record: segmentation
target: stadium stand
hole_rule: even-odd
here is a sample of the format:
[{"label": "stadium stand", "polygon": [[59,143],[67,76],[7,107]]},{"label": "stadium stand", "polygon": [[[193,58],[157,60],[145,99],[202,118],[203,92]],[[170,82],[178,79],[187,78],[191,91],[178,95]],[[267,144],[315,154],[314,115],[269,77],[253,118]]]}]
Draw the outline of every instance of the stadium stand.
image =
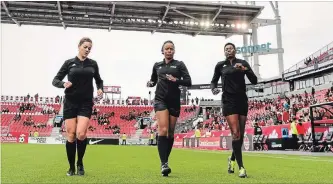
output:
[{"label": "stadium stand", "polygon": [[[193,118],[197,116],[199,112],[199,107],[194,105],[183,105],[185,106],[181,106],[181,111],[180,116],[178,120],[179,125],[180,124],[183,124],[188,120]],[[155,125],[151,126],[147,126],[143,131],[141,137],[149,137],[150,133],[156,133],[157,130],[157,126]],[[153,120],[156,120],[156,118],[154,115]]]},{"label": "stadium stand", "polygon": [[40,136],[50,136],[53,124],[48,123],[49,119],[53,119],[54,115],[58,114],[61,106],[59,103],[61,98],[58,96],[54,98],[50,97],[38,97],[37,93],[34,98],[29,95],[25,96],[1,96],[1,126],[9,126],[12,132],[22,132],[29,133],[30,135],[36,132]]},{"label": "stadium stand", "polygon": [[330,53],[333,52],[333,47],[329,49],[327,49],[329,50],[322,53],[317,57],[311,58],[310,56],[309,58],[304,60],[305,67],[311,66],[317,63],[321,63],[332,60],[333,59],[333,55]]},{"label": "stadium stand", "polygon": [[[36,132],[38,132],[38,136],[50,136],[54,126],[52,121],[55,115],[56,115],[60,112],[61,108],[62,97],[58,96],[54,98],[50,97],[39,97],[37,93],[34,98],[29,95],[25,96],[1,96],[1,126],[9,126],[11,132],[21,132],[30,133],[31,137]],[[87,135],[95,137],[107,137],[124,133],[126,133],[129,137],[137,131],[137,118],[145,117],[149,117],[151,112],[153,111],[153,106],[149,105],[146,103],[141,103],[146,105],[108,105],[104,103],[95,103],[93,109],[93,113]],[[198,108],[195,106],[182,106],[179,122],[186,120],[194,115]],[[63,136],[65,135],[64,128],[65,124],[62,124],[61,129]],[[156,117],[152,117],[153,120],[156,120]]]},{"label": "stadium stand", "polygon": [[129,106],[116,106],[94,105],[94,114],[90,123],[90,127],[87,135],[89,136],[102,137],[109,136],[113,134],[117,134],[125,133],[130,136],[135,133],[136,129],[135,125],[138,117],[144,117],[148,116],[152,110],[152,106],[139,106],[135,105]]},{"label": "stadium stand", "polygon": [[[310,121],[309,110],[310,105],[333,101],[333,75],[332,71],[333,55],[333,41],[319,50],[285,71],[281,78],[275,78],[268,80],[262,81],[258,84],[248,89],[247,93],[249,98],[249,105],[248,118],[246,128],[251,129],[255,123],[262,127],[266,127],[282,125],[289,125],[294,117],[300,122],[306,123]],[[221,101],[204,101],[200,100],[200,107],[205,108],[205,111],[200,111],[202,118],[200,121],[196,120],[187,124],[182,125],[176,129],[180,137],[187,135],[193,136],[195,129],[201,129],[201,135],[205,136],[207,131],[215,134],[207,134],[217,136],[222,132],[229,129],[225,119],[221,114],[220,109]],[[313,111],[314,121],[324,121],[333,122],[333,116],[326,109],[318,108]],[[328,110],[332,110],[331,106]]]},{"label": "stadium stand", "polygon": [[[306,92],[291,95],[284,98],[280,97],[271,99],[266,98],[262,99],[255,99],[249,100],[249,105],[248,120],[245,128],[250,128],[254,126],[254,123],[258,123],[262,127],[283,124],[287,124],[291,122],[291,118],[295,116],[298,119],[303,119],[306,123],[310,121],[308,109],[310,105],[326,102],[330,102],[333,101],[333,86],[329,89],[321,90],[316,92],[312,90],[311,94],[305,91]],[[200,122],[195,126],[193,126],[191,130],[185,133],[194,134],[194,130],[199,127],[202,128],[202,135],[205,135],[207,131],[218,132],[218,131],[229,130],[228,124],[226,122],[225,118],[218,112],[212,110],[207,112],[209,117],[207,120]],[[329,114],[326,110],[322,109],[314,111],[314,116],[315,120],[322,120],[333,119],[333,115]],[[186,129],[184,127],[179,130]]]}]

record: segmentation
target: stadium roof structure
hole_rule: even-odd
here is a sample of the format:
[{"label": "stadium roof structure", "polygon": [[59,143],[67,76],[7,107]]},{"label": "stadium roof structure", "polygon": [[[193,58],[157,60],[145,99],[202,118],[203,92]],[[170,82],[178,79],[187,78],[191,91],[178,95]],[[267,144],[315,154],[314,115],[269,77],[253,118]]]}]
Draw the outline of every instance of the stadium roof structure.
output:
[{"label": "stadium roof structure", "polygon": [[260,6],[250,5],[231,4],[215,2],[196,2],[162,1],[95,1],[14,1],[1,1],[1,23],[7,24],[28,25],[56,26],[65,28],[69,27],[114,30],[155,32],[180,34],[193,35],[191,36],[201,35],[220,36],[243,35],[252,34],[248,28],[249,24],[259,15],[264,7]]}]

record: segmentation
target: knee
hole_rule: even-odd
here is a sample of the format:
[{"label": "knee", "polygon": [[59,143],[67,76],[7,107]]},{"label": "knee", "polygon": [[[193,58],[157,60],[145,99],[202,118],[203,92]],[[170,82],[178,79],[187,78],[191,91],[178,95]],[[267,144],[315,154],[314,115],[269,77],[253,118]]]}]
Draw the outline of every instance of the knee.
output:
[{"label": "knee", "polygon": [[159,130],[159,136],[166,136],[168,132],[168,129],[165,127],[160,127]]},{"label": "knee", "polygon": [[235,140],[240,140],[241,138],[240,133],[238,132],[233,132],[232,134],[232,138],[235,142]]},{"label": "knee", "polygon": [[68,142],[74,142],[75,140],[75,133],[73,132],[67,132],[67,138]]},{"label": "knee", "polygon": [[77,139],[82,140],[84,140],[86,137],[86,133],[84,132],[77,132]]}]

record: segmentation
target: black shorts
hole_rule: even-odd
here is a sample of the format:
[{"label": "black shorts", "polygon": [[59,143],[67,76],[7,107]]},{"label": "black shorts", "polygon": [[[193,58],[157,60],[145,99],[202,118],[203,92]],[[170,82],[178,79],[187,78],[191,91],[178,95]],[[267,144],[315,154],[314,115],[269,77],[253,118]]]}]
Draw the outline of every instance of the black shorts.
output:
[{"label": "black shorts", "polygon": [[245,93],[240,95],[224,93],[222,95],[222,110],[223,116],[228,116],[233,114],[244,115],[242,116],[247,116],[248,112],[248,99]]},{"label": "black shorts", "polygon": [[77,118],[77,116],[82,116],[86,117],[90,119],[91,118],[94,102],[93,104],[93,99],[89,100],[76,100],[65,98],[64,99],[64,105],[63,114],[64,120],[68,119]]},{"label": "black shorts", "polygon": [[165,101],[155,101],[154,106],[154,108],[155,112],[160,111],[166,110],[166,109],[168,110],[170,115],[175,117],[179,117],[180,113],[180,100],[168,100],[167,102]]}]

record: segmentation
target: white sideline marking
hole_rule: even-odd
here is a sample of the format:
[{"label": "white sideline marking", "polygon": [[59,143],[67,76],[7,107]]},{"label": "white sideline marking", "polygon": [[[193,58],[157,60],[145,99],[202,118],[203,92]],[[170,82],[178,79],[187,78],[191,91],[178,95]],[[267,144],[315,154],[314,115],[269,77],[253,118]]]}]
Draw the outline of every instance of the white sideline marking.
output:
[{"label": "white sideline marking", "polygon": [[[333,163],[333,160],[329,160],[317,159],[318,158],[319,157],[306,156],[302,155],[298,155],[274,156],[263,154],[254,153],[248,152],[244,152],[243,155],[245,154],[247,156],[256,157],[261,156],[259,157],[271,158],[284,159],[293,160],[297,159],[297,160],[314,161],[329,162]],[[221,152],[208,150],[192,150],[190,151],[196,152],[207,153],[224,154],[230,154],[230,151],[225,151]],[[293,157],[287,157],[289,156],[295,156]],[[315,159],[312,158],[317,158]],[[298,156],[300,157],[297,157]]]}]

